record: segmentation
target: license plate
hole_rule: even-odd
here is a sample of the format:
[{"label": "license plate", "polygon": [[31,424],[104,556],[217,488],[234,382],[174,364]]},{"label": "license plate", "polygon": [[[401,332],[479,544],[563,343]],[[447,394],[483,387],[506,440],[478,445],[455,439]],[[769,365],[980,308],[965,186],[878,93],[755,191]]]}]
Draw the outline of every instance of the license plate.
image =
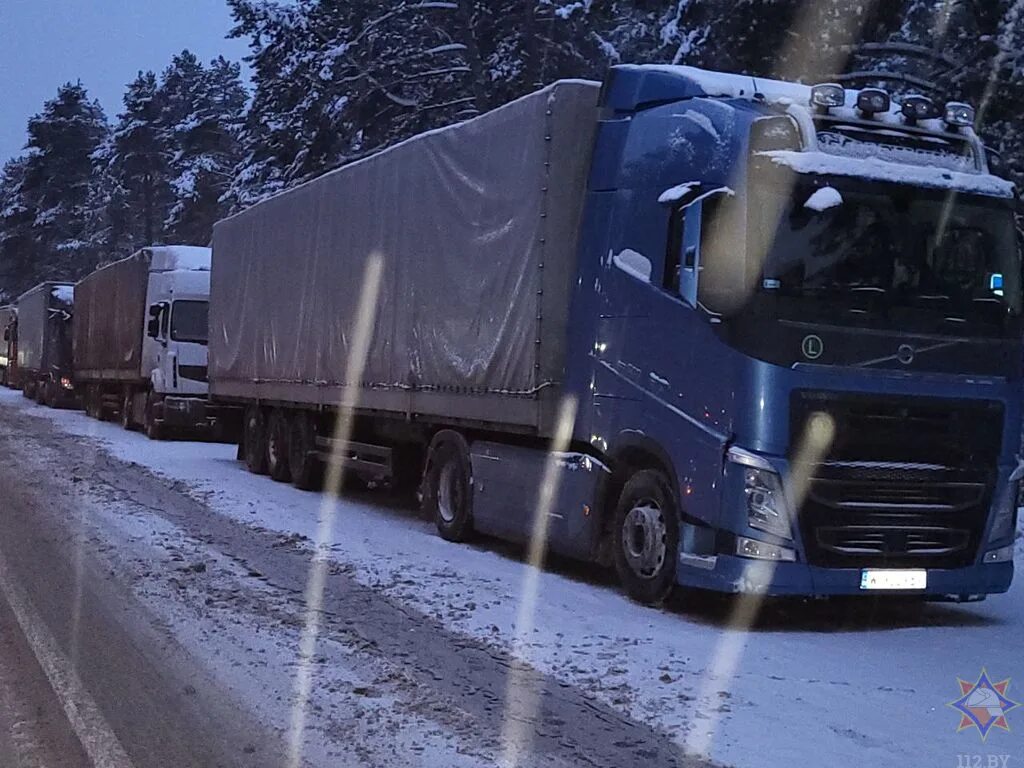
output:
[{"label": "license plate", "polygon": [[918,590],[925,589],[927,584],[926,570],[877,570],[867,569],[862,571],[860,589],[865,590]]}]

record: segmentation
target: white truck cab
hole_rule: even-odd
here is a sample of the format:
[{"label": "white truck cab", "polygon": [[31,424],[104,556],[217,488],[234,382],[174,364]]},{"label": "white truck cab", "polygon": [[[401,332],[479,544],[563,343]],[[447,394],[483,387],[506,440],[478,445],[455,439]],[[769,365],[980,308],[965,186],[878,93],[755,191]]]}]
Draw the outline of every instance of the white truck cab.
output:
[{"label": "white truck cab", "polygon": [[153,411],[144,422],[196,428],[212,417],[207,415],[207,346],[210,275],[210,252],[207,248],[176,246],[163,248],[153,248],[147,296],[148,320],[142,351],[142,371],[148,371],[151,384],[149,402],[137,404],[145,410]]}]

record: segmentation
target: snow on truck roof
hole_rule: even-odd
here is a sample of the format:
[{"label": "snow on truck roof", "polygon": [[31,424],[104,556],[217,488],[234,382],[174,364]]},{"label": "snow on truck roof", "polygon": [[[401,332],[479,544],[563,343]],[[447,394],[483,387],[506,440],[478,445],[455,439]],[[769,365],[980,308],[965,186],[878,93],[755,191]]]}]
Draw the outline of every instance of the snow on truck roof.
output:
[{"label": "snow on truck roof", "polygon": [[[812,138],[803,150],[764,152],[776,164],[787,166],[800,173],[837,175],[1010,198],[1014,193],[1014,183],[989,173],[982,160],[980,168],[946,167],[936,157],[921,162],[877,154],[869,148],[859,156],[837,154]],[[812,86],[753,76],[710,71],[687,66],[667,65],[624,65],[623,69],[665,73],[685,80],[706,96],[752,100],[757,99],[783,108],[817,138],[811,100]],[[984,149],[972,129],[967,128],[958,133],[949,130],[942,119],[919,120],[917,126],[935,135],[937,140],[958,135],[971,144],[983,155]],[[899,103],[893,99],[887,112],[874,114],[871,120],[877,127],[879,134],[890,133],[906,127]],[[860,90],[844,89],[844,105],[830,109],[830,114],[839,121],[860,121],[859,125],[865,126],[856,106]]]},{"label": "snow on truck roof", "polygon": [[36,293],[46,290],[50,291],[52,296],[66,303],[72,303],[75,283],[52,281],[45,281],[24,292],[15,301],[20,302],[25,298]]},{"label": "snow on truck roof", "polygon": [[85,280],[98,273],[134,259],[149,257],[149,272],[190,271],[209,271],[211,262],[211,250],[205,247],[185,246],[153,246],[139,250],[130,256],[108,263],[98,268],[84,278]]},{"label": "snow on truck roof", "polygon": [[144,249],[151,253],[151,271],[209,271],[211,262],[211,250],[205,247],[185,246],[161,246]]}]

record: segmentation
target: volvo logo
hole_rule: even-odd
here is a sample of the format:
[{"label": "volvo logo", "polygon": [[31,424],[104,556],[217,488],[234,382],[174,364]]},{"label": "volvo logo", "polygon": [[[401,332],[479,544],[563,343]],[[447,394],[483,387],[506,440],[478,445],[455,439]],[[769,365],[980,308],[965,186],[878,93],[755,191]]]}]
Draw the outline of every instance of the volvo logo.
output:
[{"label": "volvo logo", "polygon": [[802,342],[802,351],[804,356],[810,360],[814,360],[820,357],[823,352],[823,342],[819,336],[811,334],[805,337]]},{"label": "volvo logo", "polygon": [[914,348],[907,344],[902,344],[898,347],[896,356],[898,361],[904,365],[908,365],[913,361],[915,353]]}]

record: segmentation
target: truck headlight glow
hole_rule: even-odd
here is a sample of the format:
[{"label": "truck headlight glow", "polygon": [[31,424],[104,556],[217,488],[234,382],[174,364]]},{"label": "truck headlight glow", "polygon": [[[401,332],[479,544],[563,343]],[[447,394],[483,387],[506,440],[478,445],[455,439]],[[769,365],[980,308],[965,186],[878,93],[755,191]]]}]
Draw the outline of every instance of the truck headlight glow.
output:
[{"label": "truck headlight glow", "polygon": [[60,380],[60,384],[63,389],[69,390],[73,389],[73,383],[70,377],[62,377]]}]

